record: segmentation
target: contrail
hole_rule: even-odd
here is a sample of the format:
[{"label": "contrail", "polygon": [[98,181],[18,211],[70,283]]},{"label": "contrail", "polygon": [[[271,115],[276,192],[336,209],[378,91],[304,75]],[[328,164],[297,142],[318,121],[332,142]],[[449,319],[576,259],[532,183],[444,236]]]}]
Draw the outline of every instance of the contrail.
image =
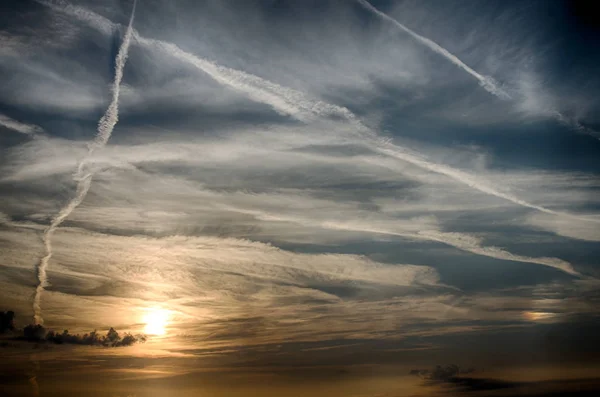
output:
[{"label": "contrail", "polygon": [[386,145],[382,144],[375,150],[387,155],[410,163],[438,174],[444,175],[452,179],[470,187],[483,193],[504,199],[520,206],[532,209],[557,216],[561,216],[579,220],[600,223],[600,219],[589,218],[568,213],[557,211],[538,205],[529,202],[519,198],[510,193],[504,192],[494,187],[487,182],[482,180],[475,176],[461,170],[450,167],[442,164],[434,163],[421,156],[391,144]]},{"label": "contrail", "polygon": [[266,221],[289,222],[305,226],[313,227],[316,225],[322,228],[333,230],[361,232],[394,236],[411,239],[432,241],[447,245],[466,252],[501,260],[538,264],[554,268],[577,277],[581,277],[580,273],[575,270],[570,263],[559,258],[545,257],[533,257],[515,254],[498,247],[482,245],[482,240],[477,237],[463,233],[445,232],[436,229],[422,230],[417,232],[408,230],[404,231],[378,227],[373,225],[350,221],[349,222],[331,221],[272,214],[258,210],[237,208],[229,205],[221,205],[221,208],[240,213],[247,214]]},{"label": "contrail", "polygon": [[[348,109],[310,98],[301,92],[277,84],[245,72],[223,66],[185,51],[175,44],[160,40],[143,37],[137,31],[133,30],[133,39],[140,45],[150,49],[164,52],[168,56],[175,58],[192,66],[205,73],[217,82],[243,94],[258,102],[270,105],[279,113],[291,116],[301,121],[309,121],[314,120],[318,117],[335,117],[348,119],[355,117]],[[60,12],[67,14],[87,23],[93,28],[108,36],[118,25],[106,18],[83,7],[72,5],[63,0],[53,2],[45,0],[35,0],[39,3]]]},{"label": "contrail", "polygon": [[433,41],[416,33],[393,18],[382,12],[373,6],[366,0],[356,0],[360,5],[396,26],[427,47],[434,52],[435,52],[444,57],[457,66],[475,78],[486,91],[499,98],[505,100],[511,99],[511,96],[500,87],[499,86],[495,79],[489,76],[482,75],[467,65],[454,55]]},{"label": "contrail", "polygon": [[269,104],[280,114],[292,115],[298,120],[307,122],[315,119],[315,116],[325,117],[335,115],[343,117],[345,112],[343,109],[323,102],[311,100],[298,91],[267,81],[257,76],[216,64],[208,60],[198,57],[183,50],[175,44],[153,39],[148,39],[136,34],[138,44],[163,51],[169,55],[193,66],[202,71],[218,82],[244,94],[257,102]]},{"label": "contrail", "polygon": [[36,324],[43,324],[40,305],[42,292],[47,285],[47,268],[52,255],[52,237],[55,231],[70,214],[79,206],[86,196],[90,187],[93,175],[93,170],[82,176],[83,169],[86,162],[96,149],[100,149],[106,145],[118,120],[118,105],[120,90],[120,86],[123,76],[123,71],[127,58],[133,30],[133,24],[137,0],[134,0],[130,19],[121,45],[115,60],[115,72],[112,87],[112,99],[106,111],[99,121],[95,138],[88,146],[88,152],[86,157],[80,161],[75,178],[78,182],[74,198],[63,207],[51,222],[48,228],[44,231],[43,240],[46,254],[41,260],[37,268],[38,284],[36,288],[33,305],[34,313],[34,320]]},{"label": "contrail", "polygon": [[1,113],[0,114],[0,126],[26,135],[35,136],[36,134],[43,133],[43,129],[36,125],[23,123],[13,119]]},{"label": "contrail", "polygon": [[[441,46],[430,39],[420,35],[415,32],[388,15],[379,10],[365,0],[355,0],[362,6],[397,27],[434,52],[442,56],[475,78],[484,89],[493,95],[503,100],[509,100],[514,99],[506,91],[501,88],[496,80],[490,76],[482,75],[467,65],[456,56]],[[575,131],[587,134],[599,140],[600,140],[600,133],[582,125],[578,122],[565,116],[560,112],[556,110],[551,110],[550,115],[560,123]]]},{"label": "contrail", "polygon": [[[254,100],[270,105],[280,113],[287,114],[301,121],[309,121],[319,117],[340,118],[346,120],[356,127],[362,139],[375,151],[449,178],[483,193],[507,200],[518,205],[550,214],[599,223],[599,220],[556,211],[528,202],[494,187],[488,182],[461,170],[433,162],[418,154],[405,148],[391,143],[363,124],[349,109],[314,99],[300,92],[245,72],[222,66],[185,51],[173,43],[143,37],[137,32],[133,30],[133,37],[139,45],[152,49],[162,51],[171,56],[189,64],[204,72],[216,81],[246,95]],[[70,5],[58,5],[39,0],[37,1],[85,22],[96,29],[109,35],[116,25],[104,17],[84,8]],[[454,59],[484,81],[490,83],[490,79],[477,73],[438,45],[430,41]],[[357,0],[366,7],[384,15],[363,0]],[[503,91],[496,86],[487,85],[498,88],[497,94],[501,96]],[[420,37],[411,31],[413,35]]]}]

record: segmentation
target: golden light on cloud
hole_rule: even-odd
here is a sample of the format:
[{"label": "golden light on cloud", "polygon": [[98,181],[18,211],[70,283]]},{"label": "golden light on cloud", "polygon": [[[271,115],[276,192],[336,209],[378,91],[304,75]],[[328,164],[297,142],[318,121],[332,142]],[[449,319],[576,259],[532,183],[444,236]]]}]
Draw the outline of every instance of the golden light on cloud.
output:
[{"label": "golden light on cloud", "polygon": [[166,327],[168,326],[170,315],[170,311],[165,309],[159,308],[148,308],[143,318],[143,321],[145,324],[144,332],[149,335],[165,335],[166,331]]},{"label": "golden light on cloud", "polygon": [[527,320],[532,321],[540,321],[549,320],[556,316],[555,313],[543,312],[536,312],[530,311],[532,312],[525,312],[523,315]]}]

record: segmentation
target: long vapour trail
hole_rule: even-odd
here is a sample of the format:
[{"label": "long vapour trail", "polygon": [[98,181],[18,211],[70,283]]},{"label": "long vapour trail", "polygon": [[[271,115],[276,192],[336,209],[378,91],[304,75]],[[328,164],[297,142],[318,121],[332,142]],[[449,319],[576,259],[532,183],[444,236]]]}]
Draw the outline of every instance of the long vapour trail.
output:
[{"label": "long vapour trail", "polygon": [[0,126],[16,132],[34,137],[38,134],[40,134],[44,132],[42,128],[36,125],[23,123],[13,119],[1,113],[0,114]]},{"label": "long vapour trail", "polygon": [[[356,127],[362,140],[372,146],[373,150],[390,157],[407,162],[418,167],[447,177],[483,193],[507,200],[517,205],[554,215],[587,221],[600,222],[600,220],[593,219],[552,210],[526,201],[494,187],[488,182],[461,170],[433,162],[420,154],[403,147],[391,143],[383,138],[360,122],[359,118],[346,108],[313,99],[298,91],[280,85],[251,74],[220,65],[185,51],[173,43],[143,37],[134,30],[133,35],[138,44],[147,48],[160,51],[195,67],[208,75],[216,81],[246,95],[252,99],[271,106],[280,113],[289,115],[301,121],[309,121],[319,117],[328,117],[343,118]],[[87,9],[62,2],[61,6],[45,1],[37,1],[51,7],[57,11],[65,13],[87,23],[94,28],[109,35],[117,25],[106,18]],[[488,83],[494,80],[478,74],[455,57],[460,63]],[[497,94],[502,96],[502,89]]]},{"label": "long vapour trail", "polygon": [[445,232],[434,229],[422,230],[417,232],[387,229],[363,223],[350,221],[348,222],[330,221],[319,219],[304,218],[300,216],[288,216],[277,214],[273,214],[258,210],[237,208],[221,204],[221,208],[240,213],[247,214],[266,221],[287,222],[310,227],[318,226],[325,229],[345,231],[363,232],[383,235],[396,236],[413,240],[421,240],[432,241],[447,245],[466,252],[501,260],[538,264],[557,269],[573,276],[581,277],[580,273],[576,271],[570,263],[558,258],[546,257],[533,257],[515,254],[498,247],[482,245],[482,240],[474,236],[462,233]]},{"label": "long vapour trail", "polygon": [[[442,56],[475,78],[486,91],[503,100],[509,100],[513,99],[507,92],[500,87],[495,79],[490,76],[482,75],[467,65],[456,56],[432,40],[418,34],[401,23],[378,9],[365,0],[355,0],[361,5],[381,18],[397,27],[434,52]],[[552,110],[550,114],[555,120],[573,130],[578,132],[587,134],[595,138],[600,140],[600,133],[584,126],[578,122],[565,116],[560,112],[556,110]]]},{"label": "long vapour trail", "polygon": [[34,320],[36,324],[44,324],[41,312],[41,295],[47,285],[47,268],[52,255],[52,237],[55,231],[70,214],[79,206],[86,196],[90,187],[93,175],[92,171],[82,176],[82,171],[86,162],[96,149],[99,149],[106,145],[118,120],[119,111],[118,106],[120,87],[131,41],[133,29],[133,24],[137,0],[134,0],[130,19],[115,61],[115,71],[113,83],[111,88],[112,94],[112,99],[106,111],[99,121],[95,138],[88,146],[88,155],[79,162],[76,178],[78,182],[74,198],[65,205],[53,219],[43,235],[43,240],[46,254],[41,260],[37,268],[38,284],[36,288],[33,305],[34,313]]},{"label": "long vapour trail", "polygon": [[408,34],[416,40],[438,54],[442,56],[475,78],[485,90],[499,98],[506,100],[511,99],[511,96],[500,87],[493,77],[482,75],[467,65],[454,55],[438,44],[431,40],[416,33],[393,18],[382,12],[373,6],[366,0],[357,0],[357,2],[365,8],[387,21],[391,23]]}]

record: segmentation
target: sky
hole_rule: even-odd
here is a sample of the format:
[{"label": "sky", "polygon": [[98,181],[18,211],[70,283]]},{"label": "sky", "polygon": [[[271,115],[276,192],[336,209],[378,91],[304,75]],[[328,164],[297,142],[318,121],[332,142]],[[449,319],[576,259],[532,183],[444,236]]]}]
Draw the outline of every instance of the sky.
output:
[{"label": "sky", "polygon": [[594,395],[600,388],[600,82],[600,32],[591,2],[530,0],[136,0],[4,0],[0,10],[0,311],[14,311],[17,331],[30,324],[77,333],[110,329],[148,335],[146,343],[116,348],[25,343],[11,333],[1,334],[0,385],[8,396],[307,396],[517,396]]}]

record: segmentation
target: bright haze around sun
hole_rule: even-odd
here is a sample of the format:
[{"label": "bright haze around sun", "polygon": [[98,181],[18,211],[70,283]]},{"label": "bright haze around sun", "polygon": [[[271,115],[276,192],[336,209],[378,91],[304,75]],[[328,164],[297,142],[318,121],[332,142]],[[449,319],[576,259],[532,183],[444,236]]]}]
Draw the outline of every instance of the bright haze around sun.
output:
[{"label": "bright haze around sun", "polygon": [[[0,312],[14,311],[14,324],[2,324],[0,382],[2,396],[440,396],[522,396],[594,395],[600,386],[600,33],[592,1],[528,0],[136,0],[75,0],[3,0],[0,15]],[[27,340],[25,328],[33,322],[47,332],[108,335],[110,328],[146,343],[79,343],[90,338]]]}]

